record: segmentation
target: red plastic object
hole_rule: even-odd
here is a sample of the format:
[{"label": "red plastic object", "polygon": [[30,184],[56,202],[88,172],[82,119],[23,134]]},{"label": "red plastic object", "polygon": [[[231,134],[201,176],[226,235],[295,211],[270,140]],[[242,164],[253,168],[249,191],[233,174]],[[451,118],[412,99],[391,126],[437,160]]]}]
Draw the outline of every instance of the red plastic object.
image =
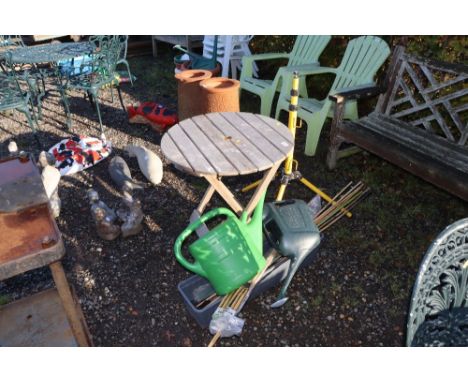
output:
[{"label": "red plastic object", "polygon": [[178,118],[176,113],[167,109],[167,108],[162,105],[155,102],[146,102],[137,106],[131,105],[127,107],[127,110],[130,123],[147,124],[151,125],[156,130],[159,132],[164,132],[170,127],[178,122]]}]

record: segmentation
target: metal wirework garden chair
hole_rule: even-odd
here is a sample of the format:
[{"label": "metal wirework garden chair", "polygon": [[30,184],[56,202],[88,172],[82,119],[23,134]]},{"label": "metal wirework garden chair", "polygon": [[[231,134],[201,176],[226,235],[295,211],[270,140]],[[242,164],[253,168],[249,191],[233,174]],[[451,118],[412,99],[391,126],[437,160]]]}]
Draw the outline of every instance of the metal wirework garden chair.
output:
[{"label": "metal wirework garden chair", "polygon": [[22,47],[25,46],[23,41],[20,35],[0,35],[0,68],[4,73],[8,70],[5,66],[6,52],[11,49],[14,49],[18,47]]},{"label": "metal wirework garden chair", "polygon": [[[0,73],[0,112],[3,112],[11,110],[17,110],[26,115],[27,121],[35,136],[37,141],[40,143],[38,138],[35,123],[37,126],[37,120],[34,111],[33,105],[31,101],[31,88],[30,90],[31,83],[28,77],[28,73],[27,71],[22,74],[20,78],[14,71],[9,70],[2,73]],[[8,61],[8,51],[6,55]],[[20,83],[20,79],[21,81],[23,88]]]},{"label": "metal wirework garden chair", "polygon": [[450,225],[437,237],[429,248],[421,264],[413,290],[407,325],[407,333],[406,346],[468,346],[468,217]]},{"label": "metal wirework garden chair", "polygon": [[[100,125],[101,133],[104,134],[99,104],[99,94],[102,89],[116,87],[123,110],[126,111],[124,106],[119,85],[119,79],[116,70],[116,66],[121,53],[122,45],[119,36],[95,36],[89,39],[95,46],[93,53],[85,60],[83,60],[78,69],[72,76],[68,76],[65,80],[64,87],[66,91],[70,89],[86,91],[91,101],[95,106],[98,116]],[[71,122],[70,115],[68,112],[68,123],[71,128]]]},{"label": "metal wirework garden chair", "polygon": [[128,74],[128,77],[131,84],[133,87],[133,80],[134,78],[130,70],[129,64],[126,58],[127,57],[128,45],[128,35],[121,35],[119,36],[118,36],[120,44],[120,51],[119,58],[116,65],[117,67],[120,65],[124,65]]}]

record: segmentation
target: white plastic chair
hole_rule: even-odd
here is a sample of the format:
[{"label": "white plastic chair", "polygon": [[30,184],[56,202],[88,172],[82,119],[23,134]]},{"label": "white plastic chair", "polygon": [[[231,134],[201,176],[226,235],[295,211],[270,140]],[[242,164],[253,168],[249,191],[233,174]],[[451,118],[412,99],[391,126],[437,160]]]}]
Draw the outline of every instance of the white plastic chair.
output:
[{"label": "white plastic chair", "polygon": [[[222,64],[222,77],[228,77],[229,73],[229,67],[231,67],[231,74],[232,78],[237,78],[237,71],[241,69],[241,60],[244,55],[251,55],[251,52],[249,48],[249,43],[253,36],[254,35],[241,35],[229,36],[223,35],[225,36],[218,36],[217,55],[217,60]],[[203,57],[211,58],[213,53],[214,39],[214,35],[205,35],[203,42]],[[255,65],[253,74],[257,77],[258,69]],[[229,54],[224,53],[229,51]]]}]

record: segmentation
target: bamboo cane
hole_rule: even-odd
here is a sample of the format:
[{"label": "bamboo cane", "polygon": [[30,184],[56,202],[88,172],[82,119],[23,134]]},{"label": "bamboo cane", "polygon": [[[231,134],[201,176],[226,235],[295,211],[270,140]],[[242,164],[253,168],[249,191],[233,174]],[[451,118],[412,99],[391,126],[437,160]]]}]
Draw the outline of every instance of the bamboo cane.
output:
[{"label": "bamboo cane", "polygon": [[[318,226],[322,226],[326,224],[331,220],[335,220],[337,216],[341,216],[343,215],[341,211],[336,209],[335,210],[330,212],[327,216],[321,218],[316,221]],[[340,205],[345,206],[349,209],[349,205],[357,198],[362,194],[362,190],[357,190],[340,201]]]},{"label": "bamboo cane", "polygon": [[[350,195],[354,193],[362,188],[364,184],[360,182],[350,188],[346,193],[342,194],[338,200],[337,198],[337,203],[340,203]],[[317,215],[315,219],[319,219],[325,216],[331,212],[331,211],[335,211],[337,208],[336,206],[328,204],[328,205],[321,209]]]},{"label": "bamboo cane", "polygon": [[362,186],[359,187],[350,191],[341,197],[338,202],[339,206],[337,207],[334,206],[328,209],[324,212],[316,217],[315,221],[318,223],[325,220],[337,213],[342,213],[341,209],[339,207],[345,206],[346,205],[348,200],[352,199],[353,197],[361,192]]},{"label": "bamboo cane", "polygon": [[[340,199],[336,200],[339,204],[339,200],[341,200],[351,193],[363,183],[361,182],[358,183],[347,190],[348,187],[346,187],[340,191],[336,196],[340,195]],[[326,214],[331,210],[337,209],[335,208],[337,207],[332,204],[329,203],[321,209],[317,215],[317,218]],[[335,195],[335,199],[337,198]]]},{"label": "bamboo cane", "polygon": [[[258,283],[262,278],[266,271],[272,263],[276,256],[276,252],[273,252],[269,254],[266,260],[266,264],[262,271],[255,276],[250,283],[249,288],[241,287],[236,290],[238,291],[242,290],[242,293],[236,301],[233,301],[236,303],[231,305],[231,308],[235,310],[235,314],[239,313],[245,304],[249,297],[252,291]],[[221,332],[219,330],[213,337],[209,343],[207,347],[213,347],[221,336]]]},{"label": "bamboo cane", "polygon": [[[324,222],[323,222],[319,225],[318,226],[320,231],[323,232],[344,216],[341,213],[337,215],[332,219],[328,219]],[[367,189],[362,192],[356,195],[351,199],[347,202],[348,209],[350,209],[354,207],[366,194],[369,190],[370,189]]]},{"label": "bamboo cane", "polygon": [[[320,229],[327,225],[330,221],[335,222],[343,215],[341,211],[336,210],[329,213],[326,217],[322,217],[316,220],[316,223]],[[359,190],[355,191],[351,194],[341,201],[340,205],[346,206],[348,210],[352,204],[354,207],[354,202],[362,196],[365,191]]]},{"label": "bamboo cane", "polygon": [[[333,199],[337,200],[338,197],[348,188],[352,185],[352,181],[351,181],[338,192],[333,198]],[[323,206],[319,212],[316,214],[319,215],[320,213],[320,212],[329,206],[331,206],[331,203],[327,203],[327,204]]]}]

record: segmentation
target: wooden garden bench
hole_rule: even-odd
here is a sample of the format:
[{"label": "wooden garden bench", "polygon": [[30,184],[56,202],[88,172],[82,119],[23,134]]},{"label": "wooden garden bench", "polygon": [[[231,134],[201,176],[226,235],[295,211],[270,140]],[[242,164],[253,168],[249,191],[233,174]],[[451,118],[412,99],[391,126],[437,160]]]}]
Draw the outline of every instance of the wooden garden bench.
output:
[{"label": "wooden garden bench", "polygon": [[[441,62],[420,58],[407,54],[402,47],[397,47],[389,67],[384,89],[377,87],[371,87],[348,91],[328,97],[337,103],[332,124],[327,164],[330,169],[335,168],[337,159],[350,154],[354,149],[338,150],[342,142],[350,142],[456,195],[464,200],[468,200],[468,85],[468,66]],[[356,121],[343,121],[344,102],[377,95],[380,94],[376,109],[371,114]]]}]

